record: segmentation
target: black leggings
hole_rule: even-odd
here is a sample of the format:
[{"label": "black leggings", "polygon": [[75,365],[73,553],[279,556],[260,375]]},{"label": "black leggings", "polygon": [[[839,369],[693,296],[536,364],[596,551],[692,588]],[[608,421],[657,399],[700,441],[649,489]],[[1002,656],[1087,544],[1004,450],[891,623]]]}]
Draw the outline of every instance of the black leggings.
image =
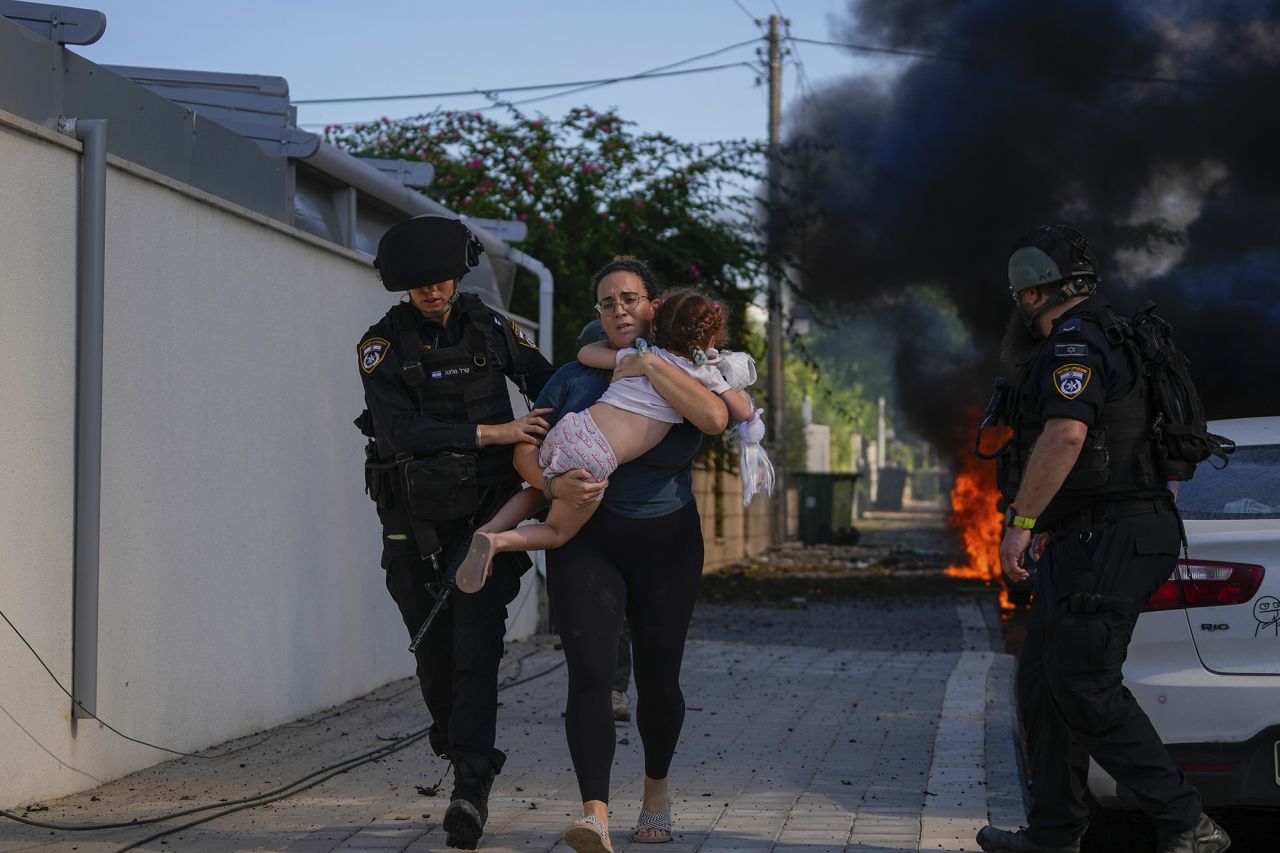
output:
[{"label": "black leggings", "polygon": [[565,720],[567,740],[583,800],[607,801],[616,737],[611,704],[619,638],[625,614],[632,634],[637,726],[644,747],[646,776],[656,779],[666,778],[684,718],[685,706],[679,678],[685,642],[701,576],[703,557],[701,523],[695,502],[691,502],[677,512],[655,518],[627,518],[602,507],[572,540],[547,554],[549,596],[568,667],[568,693]]}]

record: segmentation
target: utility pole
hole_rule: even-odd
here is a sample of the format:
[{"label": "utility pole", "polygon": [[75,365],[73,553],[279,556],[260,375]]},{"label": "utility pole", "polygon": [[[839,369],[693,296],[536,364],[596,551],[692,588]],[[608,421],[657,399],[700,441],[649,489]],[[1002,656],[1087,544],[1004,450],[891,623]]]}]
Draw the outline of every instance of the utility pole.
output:
[{"label": "utility pole", "polygon": [[[782,283],[777,271],[771,270],[769,274],[767,342],[768,348],[769,396],[769,431],[772,437],[771,457],[775,467],[775,491],[772,539],[776,545],[785,541],[787,530],[787,468],[785,426],[785,401]],[[779,160],[781,106],[781,52],[779,40],[779,16],[771,15],[769,19],[768,43],[769,91],[768,229],[767,234],[767,249],[775,257],[779,246],[779,229],[775,213],[780,203],[779,182],[781,175]]]}]

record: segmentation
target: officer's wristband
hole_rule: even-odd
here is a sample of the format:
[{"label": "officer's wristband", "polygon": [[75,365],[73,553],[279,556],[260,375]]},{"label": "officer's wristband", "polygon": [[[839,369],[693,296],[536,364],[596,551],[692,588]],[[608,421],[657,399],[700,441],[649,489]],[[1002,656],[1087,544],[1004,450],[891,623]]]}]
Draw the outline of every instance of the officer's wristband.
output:
[{"label": "officer's wristband", "polygon": [[554,500],[555,498],[553,492],[553,484],[558,475],[554,474],[544,476],[544,482],[543,491],[548,500]]},{"label": "officer's wristband", "polygon": [[1018,514],[1015,508],[1011,506],[1006,509],[1005,516],[1005,527],[1009,527],[1030,530],[1034,528],[1037,521],[1037,517],[1031,517]]},{"label": "officer's wristband", "polygon": [[475,445],[476,449],[483,449],[483,437],[480,423],[477,424],[475,430]]}]

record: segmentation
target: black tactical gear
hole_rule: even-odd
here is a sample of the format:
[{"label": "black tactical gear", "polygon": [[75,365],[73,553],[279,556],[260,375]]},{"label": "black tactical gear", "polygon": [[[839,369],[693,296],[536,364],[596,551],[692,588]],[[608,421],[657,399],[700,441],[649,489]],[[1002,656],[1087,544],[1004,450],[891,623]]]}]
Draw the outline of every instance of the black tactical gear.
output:
[{"label": "black tactical gear", "polygon": [[1057,496],[1041,514],[1037,532],[1092,505],[1168,496],[1149,428],[1154,417],[1140,367],[1119,330],[1120,320],[1100,296],[1090,297],[1055,320],[1051,332],[1029,360],[1020,366],[1020,374],[1007,400],[1006,420],[1013,429],[1013,438],[997,457],[997,484],[1006,503],[1011,503],[1016,495],[1033,448],[1049,417],[1067,417],[1084,422],[1089,427],[1083,449]]},{"label": "black tactical gear", "polygon": [[389,495],[409,506],[415,539],[425,558],[437,553],[442,543],[430,527],[435,523],[472,514],[484,488],[519,482],[512,466],[512,446],[502,444],[476,449],[476,424],[503,424],[513,419],[506,379],[509,375],[523,389],[540,389],[553,369],[511,321],[492,311],[474,294],[463,293],[456,304],[445,327],[424,318],[411,303],[400,303],[366,333],[359,347],[369,418],[375,438],[366,463],[366,482],[371,498]]},{"label": "black tactical gear", "polygon": [[1051,534],[1049,542],[1034,567],[1034,596],[1017,678],[1018,707],[1026,731],[1031,780],[1028,828],[1018,833],[987,831],[983,850],[1075,849],[1087,824],[1088,810],[1083,798],[1090,756],[1132,795],[1152,817],[1161,835],[1179,833],[1195,824],[1201,808],[1200,797],[1178,770],[1138,702],[1123,684],[1122,666],[1135,623],[1146,602],[1175,569],[1181,529],[1151,430],[1156,413],[1142,361],[1123,325],[1100,296],[1093,295],[1056,317],[1049,334],[1025,364],[1008,400],[1005,418],[1015,433],[1000,455],[1000,487],[1007,502],[1015,499],[1033,448],[1049,419],[1075,420],[1088,428],[1085,445],[1061,488],[1038,517],[1034,532]]},{"label": "black tactical gear", "polygon": [[479,260],[484,246],[460,220],[434,215],[424,215],[405,220],[389,229],[381,238],[373,264],[387,290],[394,292],[461,279]]},{"label": "black tactical gear", "polygon": [[[500,424],[513,419],[506,378],[512,378],[536,394],[554,370],[510,320],[484,306],[477,296],[463,292],[443,323],[425,317],[409,303],[394,307],[362,337],[358,350],[368,412],[356,420],[363,433],[373,436],[367,449],[366,484],[377,503],[382,529],[384,578],[411,637],[417,632],[448,583],[442,569],[466,546],[480,521],[507,500],[519,487],[519,477],[512,467],[510,446],[476,447],[476,423]],[[503,555],[495,560],[492,578],[475,594],[454,593],[415,651],[420,688],[432,718],[430,740],[435,753],[449,756],[458,766],[500,766],[501,751],[496,750],[497,682],[508,605],[519,591],[519,575],[530,565],[526,555]]]},{"label": "black tactical gear", "polygon": [[1010,289],[1013,293],[1033,287],[1047,286],[1075,278],[1090,278],[1096,282],[1098,275],[1093,254],[1083,234],[1076,229],[1065,225],[1049,225],[1039,227],[1023,237],[1014,246],[1008,262],[1008,274]]}]

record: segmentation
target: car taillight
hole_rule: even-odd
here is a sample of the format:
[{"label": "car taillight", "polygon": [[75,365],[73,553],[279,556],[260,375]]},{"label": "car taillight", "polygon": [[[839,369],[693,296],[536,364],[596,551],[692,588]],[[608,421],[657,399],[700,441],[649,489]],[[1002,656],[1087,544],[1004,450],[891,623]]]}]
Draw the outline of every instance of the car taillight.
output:
[{"label": "car taillight", "polygon": [[1250,601],[1260,586],[1264,575],[1264,567],[1257,565],[1198,560],[1180,560],[1173,576],[1160,587],[1147,604],[1144,611],[1156,611],[1182,608],[1241,604]]}]

